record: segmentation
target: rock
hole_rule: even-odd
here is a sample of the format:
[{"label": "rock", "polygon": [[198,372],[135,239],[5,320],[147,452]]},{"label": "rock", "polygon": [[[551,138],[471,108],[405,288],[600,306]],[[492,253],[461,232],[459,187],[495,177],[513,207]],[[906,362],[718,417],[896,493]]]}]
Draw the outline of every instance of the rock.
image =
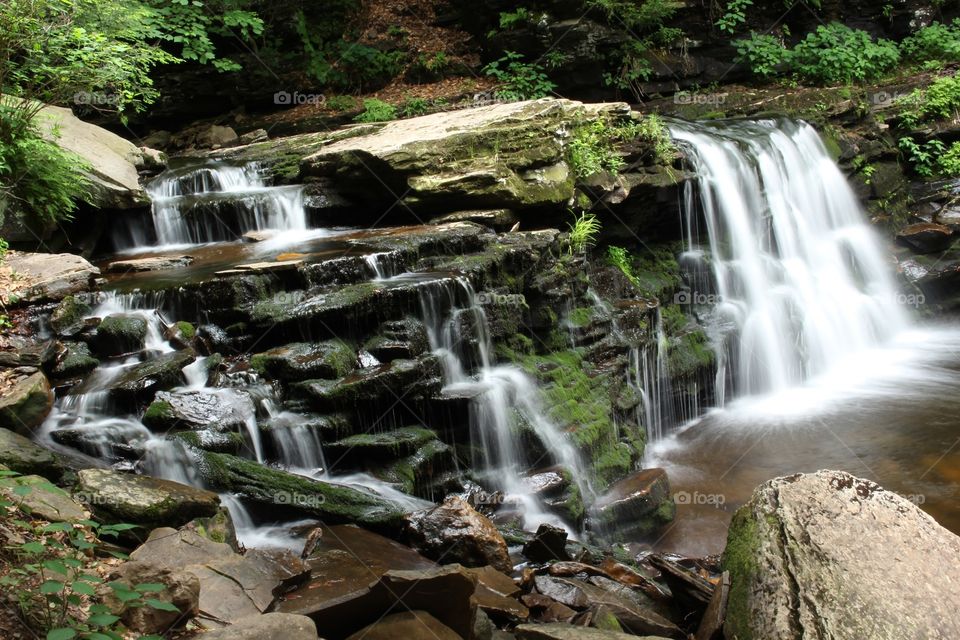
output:
[{"label": "rock", "polygon": [[220,502],[218,494],[167,480],[100,469],[86,469],[78,472],[78,483],[74,496],[83,503],[89,505],[97,516],[108,522],[136,524],[148,530],[162,526],[179,526],[199,517],[210,517],[217,513]]},{"label": "rock", "polygon": [[85,318],[92,310],[89,304],[71,295],[64,298],[53,311],[49,320],[51,328],[60,336],[74,336],[86,327]]},{"label": "rock", "polygon": [[165,169],[168,165],[168,156],[162,151],[145,146],[138,147],[139,155],[139,160],[136,165],[138,169],[144,170],[150,172],[159,172]]},{"label": "rock", "polygon": [[227,508],[222,506],[214,516],[194,519],[182,527],[182,531],[191,531],[213,542],[227,544],[235,551],[240,551],[241,546],[237,538],[235,526]]},{"label": "rock", "polygon": [[[404,193],[403,205],[412,207],[423,206],[442,210],[488,208],[514,209],[562,204],[573,197],[574,177],[565,160],[565,145],[571,123],[605,114],[626,117],[628,106],[621,103],[588,105],[566,100],[543,99],[534,101],[492,105],[445,112],[369,126],[325,145],[301,162],[301,174],[313,177],[336,177],[337,190],[347,197],[368,205],[396,201],[389,193]],[[365,174],[369,165],[376,165],[384,188],[371,185]],[[477,149],[497,148],[496,152],[476,153]]]},{"label": "rock", "polygon": [[461,563],[467,567],[489,565],[500,571],[512,572],[512,565],[504,538],[489,519],[477,512],[462,498],[450,496],[439,506],[407,516],[407,534],[413,546],[427,556],[435,559]]},{"label": "rock", "polygon": [[130,554],[130,559],[157,565],[163,568],[174,569],[231,559],[237,554],[229,545],[211,540],[190,529],[177,530],[169,527],[161,527],[153,530],[146,541]]},{"label": "rock", "polygon": [[244,145],[262,142],[269,140],[269,135],[267,131],[261,128],[242,134],[239,138],[239,142]]},{"label": "rock", "polygon": [[463,638],[469,638],[473,628],[477,607],[473,596],[476,586],[476,578],[467,572],[458,563],[424,570],[396,570],[385,573],[377,584],[371,587],[371,596],[376,600],[389,603],[388,610],[422,610],[428,612]]},{"label": "rock", "polygon": [[662,579],[666,583],[674,597],[675,604],[692,612],[701,613],[708,605],[713,595],[714,589],[713,585],[695,571],[683,566],[678,562],[660,554],[653,554],[648,557],[649,563],[661,572]]},{"label": "rock", "polygon": [[901,244],[910,248],[917,253],[923,254],[940,252],[950,247],[952,243],[953,230],[949,226],[933,223],[920,223],[910,225],[900,230],[897,234],[897,239]]},{"label": "rock", "polygon": [[46,376],[40,371],[25,375],[19,375],[10,370],[0,372],[0,381],[10,385],[0,392],[0,428],[8,429],[25,436],[31,436],[34,429],[40,425],[53,408],[54,395]]},{"label": "rock", "polygon": [[322,412],[334,411],[364,407],[373,410],[382,405],[392,406],[398,397],[406,397],[409,393],[413,393],[422,385],[425,391],[439,391],[439,365],[436,359],[431,356],[417,360],[397,360],[380,366],[358,370],[348,377],[338,380],[312,380],[299,383],[299,393],[308,397],[315,409]]},{"label": "rock", "polygon": [[228,126],[212,125],[201,133],[197,140],[197,145],[202,147],[219,148],[230,146],[239,142],[239,137],[233,129]]},{"label": "rock", "polygon": [[500,232],[509,231],[519,220],[515,213],[508,209],[494,209],[486,210],[461,211],[449,214],[430,220],[430,224],[445,224],[453,222],[471,222],[483,225]]},{"label": "rock", "polygon": [[646,636],[640,637],[630,634],[607,630],[556,623],[549,624],[527,624],[518,626],[514,631],[518,640],[659,640],[654,636]]},{"label": "rock", "polygon": [[758,487],[748,503],[735,513],[723,557],[723,568],[730,572],[731,586],[725,632],[726,637],[795,639],[830,638],[837,640],[871,638],[960,638],[960,618],[955,614],[960,606],[953,568],[960,566],[960,540],[912,503],[872,482],[835,470],[776,478]]},{"label": "rock", "polygon": [[67,253],[61,254],[11,252],[6,256],[6,263],[19,277],[13,283],[14,288],[5,295],[6,300],[15,297],[18,305],[22,304],[51,301],[58,301],[70,295],[90,291],[94,289],[94,279],[100,275],[100,270],[81,256]]},{"label": "rock", "polygon": [[[51,339],[41,339],[12,335],[3,336],[0,354],[0,367],[17,368],[21,367],[40,368],[52,366],[62,350],[58,342]],[[27,373],[23,370],[17,373]]]},{"label": "rock", "polygon": [[385,323],[381,327],[380,333],[367,341],[362,347],[381,362],[388,362],[399,359],[412,359],[424,354],[429,350],[429,341],[425,327],[422,322],[413,318],[407,318],[402,320]]},{"label": "rock", "polygon": [[670,493],[669,481],[665,470],[657,468],[639,471],[612,485],[595,503],[595,511],[600,529],[608,535],[620,540],[636,540],[652,533],[672,521],[676,508]]},{"label": "rock", "polygon": [[375,494],[348,486],[328,483],[270,468],[251,461],[226,454],[198,451],[201,461],[197,467],[206,486],[216,491],[233,493],[251,502],[274,508],[276,512],[286,511],[292,514],[319,518],[330,524],[354,523],[378,530],[397,531],[402,525],[401,507]]},{"label": "rock", "polygon": [[374,465],[398,459],[412,454],[429,442],[438,439],[432,430],[420,427],[409,427],[388,431],[353,435],[324,445],[325,456],[330,460],[331,468],[361,468],[370,463]]},{"label": "rock", "polygon": [[529,616],[529,610],[513,597],[519,593],[519,589],[510,577],[487,565],[487,567],[467,569],[469,573],[477,578],[477,588],[475,594],[476,601],[482,612],[487,614],[501,624],[506,624],[526,621]]},{"label": "rock", "polygon": [[723,640],[723,628],[725,620],[730,588],[730,579],[729,572],[724,572],[719,583],[715,588],[713,595],[706,611],[702,618],[696,634],[695,640]]},{"label": "rock", "polygon": [[128,314],[116,314],[105,317],[98,327],[95,339],[96,351],[103,357],[111,357],[138,352],[144,348],[148,328],[147,321],[142,315]]},{"label": "rock", "polygon": [[113,273],[124,273],[165,270],[185,267],[193,263],[194,257],[184,255],[182,256],[164,256],[122,260],[110,262],[107,267],[107,271]]},{"label": "rock", "polygon": [[[89,519],[89,515],[82,505],[72,499],[68,493],[52,484],[46,478],[35,475],[27,475],[9,478],[0,478],[0,492],[15,503],[21,504],[21,508],[35,517],[53,522],[76,522]],[[15,492],[22,487],[29,487],[29,491],[22,496]]]},{"label": "rock", "polygon": [[521,601],[526,605],[534,618],[540,623],[569,622],[575,618],[578,612],[558,602],[547,596],[536,593],[532,593],[521,596]]},{"label": "rock", "polygon": [[96,369],[100,363],[96,358],[92,356],[89,347],[86,343],[81,342],[77,343],[69,343],[65,345],[65,351],[62,357],[52,370],[53,376],[57,378],[71,378],[80,377]]},{"label": "rock", "polygon": [[566,550],[567,533],[564,529],[548,524],[541,524],[534,537],[523,546],[523,555],[533,562],[544,563],[554,560],[571,560]]},{"label": "rock", "polygon": [[[572,590],[579,592],[591,607],[602,605],[612,612],[623,630],[639,635],[650,634],[682,640],[686,640],[686,634],[673,623],[652,608],[633,596],[629,589],[611,589],[599,587],[580,580],[563,578],[554,578],[551,588],[569,599],[581,597]],[[541,584],[539,575],[535,583],[539,592]]]},{"label": "rock", "polygon": [[351,635],[347,640],[462,640],[463,636],[458,634],[425,611],[409,611],[401,613],[391,614]]},{"label": "rock", "polygon": [[158,431],[167,431],[176,429],[205,430],[220,432],[240,431],[248,424],[256,421],[254,404],[249,395],[243,391],[227,388],[222,388],[175,391],[162,391],[157,393],[153,402],[147,409],[141,421],[148,427]]},{"label": "rock", "polygon": [[24,475],[37,475],[54,480],[58,480],[66,469],[60,457],[49,450],[36,444],[27,438],[7,429],[0,428],[0,464],[8,469]]},{"label": "rock", "polygon": [[163,585],[163,590],[150,592],[147,597],[173,605],[178,610],[170,611],[156,608],[148,604],[141,607],[127,607],[116,595],[113,589],[103,584],[98,590],[103,602],[115,615],[119,615],[129,629],[147,634],[161,634],[175,626],[182,626],[199,612],[199,605],[201,585],[198,577],[186,571],[166,569],[150,563],[139,561],[127,561],[109,573],[105,580],[123,584],[132,590],[141,584]]},{"label": "rock", "polygon": [[238,619],[232,626],[222,629],[216,630],[203,634],[204,640],[317,640],[317,633],[316,626],[310,618],[304,616],[274,612],[261,615],[256,615]]},{"label": "rock", "polygon": [[276,348],[253,356],[250,361],[252,367],[274,379],[289,381],[300,381],[315,378],[337,379],[345,376],[356,367],[356,352],[354,348],[339,340],[315,343],[298,343]]},{"label": "rock", "polygon": [[109,394],[113,400],[129,406],[149,402],[158,391],[169,389],[187,383],[182,370],[196,359],[194,352],[188,349],[164,354],[124,369],[122,373],[109,384]]},{"label": "rock", "polygon": [[535,576],[534,582],[537,592],[572,609],[586,609],[589,605],[589,601],[585,592],[580,586],[567,580],[545,576]]},{"label": "rock", "polygon": [[74,116],[70,109],[45,105],[39,113],[36,120],[46,137],[62,148],[78,155],[89,165],[90,170],[87,174],[93,184],[85,200],[95,207],[103,209],[124,209],[139,208],[150,203],[140,183],[136,164],[142,161],[143,155],[135,145],[110,131],[85,122]]}]

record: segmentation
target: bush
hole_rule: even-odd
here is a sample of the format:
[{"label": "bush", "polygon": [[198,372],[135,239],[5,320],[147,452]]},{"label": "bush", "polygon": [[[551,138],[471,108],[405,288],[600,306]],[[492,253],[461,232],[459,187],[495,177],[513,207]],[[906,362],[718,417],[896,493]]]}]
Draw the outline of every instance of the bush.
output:
[{"label": "bush", "polygon": [[604,119],[597,119],[587,124],[579,127],[574,134],[568,149],[568,160],[577,178],[585,178],[605,170],[615,173],[624,167],[624,162],[621,156],[617,153],[614,145],[617,135],[613,128]]},{"label": "bush", "polygon": [[917,63],[926,63],[932,61],[951,62],[960,61],[960,19],[956,19],[948,25],[935,22],[903,40],[900,47],[905,58]]},{"label": "bush", "polygon": [[937,79],[926,88],[915,90],[905,97],[901,99],[900,103],[904,108],[900,118],[906,127],[914,127],[925,121],[948,118],[954,116],[960,108],[960,79],[955,76],[946,76]]},{"label": "bush", "polygon": [[405,117],[413,117],[426,114],[430,110],[431,102],[423,98],[413,97],[409,97],[405,102],[403,106],[402,112]]},{"label": "bush", "polygon": [[357,99],[351,96],[339,95],[335,95],[328,98],[325,102],[325,106],[333,111],[342,112],[353,110],[357,107]]},{"label": "bush", "polygon": [[542,98],[552,93],[556,86],[549,78],[540,64],[523,62],[523,55],[508,50],[503,57],[485,66],[483,70],[486,75],[492,77],[501,84],[495,95],[501,100],[515,101]]},{"label": "bush", "polygon": [[866,80],[878,77],[894,68],[900,60],[900,51],[894,42],[882,39],[874,41],[866,31],[851,29],[843,24],[834,22],[826,26],[821,26],[793,48],[788,59],[794,71],[805,80],[820,83],[847,83]]},{"label": "bush", "polygon": [[364,111],[355,117],[353,121],[363,123],[380,122],[393,120],[397,118],[397,109],[392,105],[378,99],[371,98],[363,100]]},{"label": "bush", "polygon": [[789,51],[778,38],[772,35],[753,33],[750,38],[738,40],[733,43],[737,49],[738,55],[735,62],[746,64],[754,74],[764,78],[768,78],[777,74],[780,66],[785,64],[789,55]]}]

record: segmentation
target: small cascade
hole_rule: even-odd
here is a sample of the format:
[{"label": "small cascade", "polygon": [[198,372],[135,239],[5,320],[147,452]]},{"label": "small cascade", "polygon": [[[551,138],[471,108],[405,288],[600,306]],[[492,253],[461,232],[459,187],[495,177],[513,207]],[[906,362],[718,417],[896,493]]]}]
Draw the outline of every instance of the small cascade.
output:
[{"label": "small cascade", "polygon": [[655,311],[655,334],[653,344],[638,348],[631,349],[629,356],[628,383],[639,391],[642,401],[639,409],[638,421],[645,426],[648,442],[655,442],[660,440],[668,429],[676,424],[676,418],[673,411],[673,394],[671,382],[666,366],[667,338],[664,331],[659,306]]},{"label": "small cascade", "polygon": [[682,259],[692,289],[686,302],[706,314],[715,308],[710,323],[718,350],[717,397],[720,402],[732,397],[782,391],[822,373],[851,356],[881,344],[908,326],[906,314],[898,303],[896,288],[878,243],[850,186],[826,151],[815,130],[804,122],[763,120],[705,124],[675,123],[670,127],[673,138],[685,148],[699,179],[689,189],[683,220],[687,247]]},{"label": "small cascade", "polygon": [[327,467],[319,432],[313,425],[304,422],[304,416],[299,414],[279,409],[274,401],[267,399],[262,403],[269,417],[269,435],[280,464],[292,471],[306,475],[316,475],[326,471]]},{"label": "small cascade", "polygon": [[402,270],[402,266],[399,262],[399,257],[396,252],[380,252],[366,255],[364,259],[372,272],[375,280],[380,281],[389,279],[399,274]]},{"label": "small cascade", "polygon": [[166,170],[146,187],[153,204],[149,223],[131,218],[126,225],[122,225],[114,232],[114,246],[118,251],[159,247],[172,247],[238,240],[245,233],[252,231],[306,231],[307,224],[302,186],[266,186],[261,168],[256,163],[239,166],[234,166],[222,163],[207,163],[199,165],[194,164]]},{"label": "small cascade", "polygon": [[521,370],[512,366],[494,364],[491,355],[492,348],[486,315],[467,279],[459,276],[424,284],[420,289],[422,316],[427,327],[432,351],[441,358],[444,378],[444,392],[473,397],[471,409],[471,441],[479,445],[473,467],[482,471],[492,484],[505,493],[508,500],[520,503],[526,528],[531,529],[544,522],[565,526],[558,517],[548,514],[532,495],[522,476],[527,466],[522,459],[523,447],[516,430],[518,420],[529,426],[540,440],[547,445],[558,463],[569,468],[585,497],[593,495],[578,453],[568,439],[545,415],[539,403],[539,392],[534,381]]}]

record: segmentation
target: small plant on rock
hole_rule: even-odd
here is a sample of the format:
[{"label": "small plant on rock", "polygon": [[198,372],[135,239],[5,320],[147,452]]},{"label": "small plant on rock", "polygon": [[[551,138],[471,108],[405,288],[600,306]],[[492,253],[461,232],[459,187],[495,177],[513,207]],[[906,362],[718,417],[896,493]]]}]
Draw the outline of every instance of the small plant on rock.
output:
[{"label": "small plant on rock", "polygon": [[502,58],[487,65],[484,69],[484,73],[498,81],[501,86],[496,92],[496,96],[501,100],[514,101],[527,100],[540,98],[550,95],[556,87],[539,64],[524,62],[524,57],[519,53],[508,51]]},{"label": "small plant on rock", "polygon": [[586,253],[588,249],[595,245],[601,229],[601,225],[596,215],[588,212],[582,212],[579,217],[575,215],[574,220],[570,224],[569,244],[571,254],[581,254]]},{"label": "small plant on rock", "polygon": [[364,110],[353,119],[357,122],[364,123],[380,122],[393,120],[397,118],[397,109],[392,105],[378,99],[372,98],[363,100]]}]

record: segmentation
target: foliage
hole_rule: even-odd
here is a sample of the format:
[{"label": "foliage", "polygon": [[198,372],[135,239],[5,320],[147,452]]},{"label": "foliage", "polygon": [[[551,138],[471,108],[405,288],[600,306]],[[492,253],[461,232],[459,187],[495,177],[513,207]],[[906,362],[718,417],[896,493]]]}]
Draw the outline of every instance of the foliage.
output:
[{"label": "foliage", "polygon": [[0,237],[0,264],[2,264],[6,257],[7,253],[9,249],[9,243],[4,239]]},{"label": "foliage", "polygon": [[353,96],[339,95],[334,95],[326,99],[325,104],[326,107],[334,111],[341,112],[349,111],[357,107],[357,101]]},{"label": "foliage", "polygon": [[412,117],[427,114],[431,106],[431,102],[423,98],[411,97],[406,100],[403,106],[402,111],[403,116],[408,117]]},{"label": "foliage", "polygon": [[935,22],[904,39],[900,45],[904,58],[919,63],[927,63],[932,61],[951,62],[960,61],[960,19],[955,19],[951,24],[944,24]]},{"label": "foliage", "polygon": [[945,150],[939,158],[938,162],[940,171],[944,176],[955,177],[960,176],[960,143],[954,141],[950,147]]},{"label": "foliage", "polygon": [[363,100],[364,110],[354,118],[354,121],[363,123],[380,122],[393,120],[397,118],[397,109],[392,105],[378,99],[372,98]]},{"label": "foliage", "polygon": [[578,128],[574,134],[568,149],[568,160],[577,178],[585,178],[605,170],[615,173],[624,167],[624,160],[617,152],[614,145],[619,133],[603,119],[598,118]]},{"label": "foliage", "polygon": [[633,258],[625,248],[612,245],[608,247],[607,256],[608,263],[613,266],[618,268],[635,286],[639,283],[633,269]]},{"label": "foliage", "polygon": [[900,104],[904,107],[901,117],[903,124],[908,127],[914,127],[925,121],[948,118],[954,116],[960,108],[960,78],[953,75],[939,78],[924,89],[915,90],[900,100]]},{"label": "foliage", "polygon": [[716,22],[715,24],[719,30],[731,34],[735,32],[738,27],[746,22],[746,10],[753,5],[753,0],[730,0],[727,4],[725,12]]},{"label": "foliage", "polygon": [[485,66],[483,70],[486,75],[492,77],[500,83],[500,87],[496,90],[496,95],[499,99],[513,101],[535,99],[547,96],[552,93],[556,86],[549,78],[540,64],[523,62],[524,58],[521,54],[508,50],[503,57]]},{"label": "foliage", "polygon": [[867,32],[850,28],[840,23],[833,22],[828,25],[819,27],[793,48],[789,58],[793,71],[806,80],[821,83],[847,83],[875,78],[892,69],[900,60],[899,50],[895,43],[882,39],[874,41]]},{"label": "foliage", "polygon": [[575,216],[573,221],[569,226],[570,230],[569,235],[569,244],[571,254],[576,253],[584,253],[595,244],[601,229],[600,222],[596,215],[588,212],[583,212],[579,217]]},{"label": "foliage", "polygon": [[[48,482],[33,483],[20,482],[17,473],[0,469],[0,478],[9,490],[10,498],[0,497],[0,516],[17,531],[12,540],[20,539],[3,550],[4,559],[11,568],[0,582],[6,592],[18,603],[23,620],[36,633],[46,633],[47,640],[68,640],[74,638],[85,638],[91,640],[120,640],[127,634],[118,617],[104,604],[92,603],[103,580],[95,571],[96,561],[91,558],[98,552],[124,558],[123,554],[103,548],[101,539],[132,529],[134,525],[105,525],[92,521],[82,521],[76,524],[62,523],[44,523],[30,519],[31,511],[23,501],[33,491],[64,493],[61,489]],[[150,607],[166,611],[178,611],[175,606],[152,595],[164,591],[163,584],[141,584],[131,587],[117,581],[105,584],[126,608]],[[140,640],[159,640],[158,636],[147,636]]]},{"label": "foliage", "polygon": [[634,123],[628,134],[650,144],[654,157],[658,162],[666,162],[672,159],[676,152],[676,148],[663,121],[655,114],[650,114],[638,122]]},{"label": "foliage", "polygon": [[772,35],[754,33],[748,38],[733,42],[738,52],[737,62],[745,63],[755,75],[765,78],[771,77],[778,73],[778,67],[786,62],[789,54],[780,39]]},{"label": "foliage", "polygon": [[532,15],[529,10],[523,7],[518,7],[515,11],[509,12],[501,12],[499,18],[499,23],[500,29],[511,29],[515,27],[532,21]]},{"label": "foliage", "polygon": [[911,163],[916,174],[925,178],[932,176],[940,170],[940,158],[946,150],[944,143],[938,140],[931,140],[923,144],[918,143],[911,137],[903,137],[898,142],[898,146],[905,157]]}]

